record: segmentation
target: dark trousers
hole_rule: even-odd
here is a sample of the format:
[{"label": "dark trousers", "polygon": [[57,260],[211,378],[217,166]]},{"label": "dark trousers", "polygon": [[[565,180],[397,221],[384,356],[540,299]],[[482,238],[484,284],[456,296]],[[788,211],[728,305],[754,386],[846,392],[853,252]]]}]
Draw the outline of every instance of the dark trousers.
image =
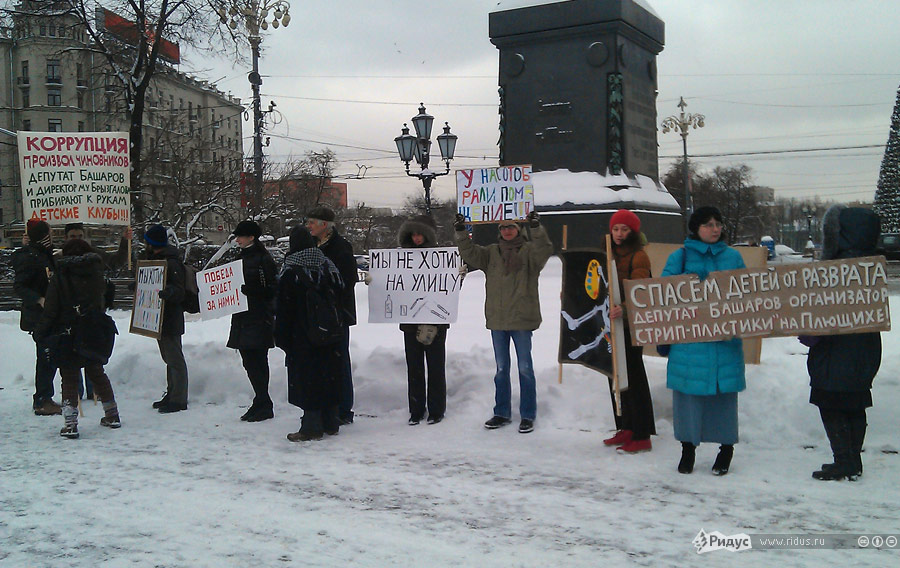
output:
[{"label": "dark trousers", "polygon": [[246,371],[255,395],[252,404],[252,408],[267,409],[272,409],[273,403],[269,395],[268,388],[270,376],[268,362],[268,348],[261,348],[259,349],[239,349],[240,354],[243,366]]},{"label": "dark trousers", "polygon": [[[93,363],[84,367],[84,373],[90,383],[94,385],[94,389],[99,399],[103,402],[109,402],[114,400],[114,394],[108,377],[106,374],[102,365],[98,363]],[[79,385],[81,382],[81,368],[59,368],[62,379],[62,401],[72,406],[77,406]]]},{"label": "dark trousers", "polygon": [[857,471],[862,472],[861,454],[867,428],[866,409],[852,410],[829,409],[820,407],[820,416],[834,456],[834,463],[839,465],[850,464],[854,466]]},{"label": "dark trousers", "polygon": [[354,398],[352,378],[350,352],[349,348],[350,342],[350,326],[344,326],[344,336],[342,346],[342,361],[343,365],[341,375],[340,392],[339,415],[341,419],[352,420],[354,414],[353,412]]},{"label": "dark trousers", "polygon": [[55,393],[53,382],[57,369],[50,361],[47,351],[47,347],[43,341],[35,340],[36,347],[35,388],[33,399],[33,407],[37,408],[42,405],[45,401],[51,400]]},{"label": "dark trousers", "polygon": [[[416,340],[416,326],[411,330],[403,330],[408,379],[408,395],[410,415],[413,419],[420,420],[424,418],[427,404],[428,415],[433,418],[443,418],[446,409],[445,346],[447,329],[443,327],[438,327],[438,332],[431,344],[426,346]],[[427,390],[426,387],[426,362],[427,364]]]},{"label": "dark trousers", "polygon": [[611,398],[613,403],[615,422],[617,430],[629,430],[633,432],[632,438],[636,440],[649,439],[650,435],[656,434],[653,408],[648,381],[642,358],[643,347],[626,345],[626,363],[628,375],[628,388],[621,392],[622,416],[615,415],[615,397],[612,380],[609,380]]},{"label": "dark trousers", "polygon": [[182,349],[182,335],[163,335],[157,340],[160,353],[166,365],[167,392],[169,404],[186,405],[188,397],[188,372]]}]

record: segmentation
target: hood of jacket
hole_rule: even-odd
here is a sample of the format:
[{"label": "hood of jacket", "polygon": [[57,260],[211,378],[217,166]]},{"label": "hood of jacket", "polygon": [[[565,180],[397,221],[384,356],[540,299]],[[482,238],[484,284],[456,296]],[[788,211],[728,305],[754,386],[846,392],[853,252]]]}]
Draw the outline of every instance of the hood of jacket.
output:
[{"label": "hood of jacket", "polygon": [[[398,233],[398,245],[403,248],[431,248],[437,246],[436,232],[431,219],[424,216],[418,216],[404,222],[401,226]],[[415,232],[424,236],[424,241],[422,245],[415,245],[412,240],[412,236]]]},{"label": "hood of jacket", "polygon": [[877,214],[868,209],[860,208],[849,208],[843,205],[834,205],[827,210],[823,218],[823,245],[822,260],[830,260],[844,258],[851,258],[875,255],[878,238],[880,234],[880,220]]},{"label": "hood of jacket", "polygon": [[56,260],[56,267],[59,272],[66,273],[74,276],[83,277],[91,276],[98,270],[102,271],[102,258],[96,253],[91,252],[83,255],[75,256],[65,256]]}]

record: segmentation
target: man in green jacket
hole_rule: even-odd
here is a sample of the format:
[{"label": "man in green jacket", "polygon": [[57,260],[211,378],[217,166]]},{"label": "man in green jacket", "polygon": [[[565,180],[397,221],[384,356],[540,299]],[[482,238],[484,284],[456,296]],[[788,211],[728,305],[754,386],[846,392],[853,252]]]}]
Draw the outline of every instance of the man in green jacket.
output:
[{"label": "man in green jacket", "polygon": [[511,423],[510,345],[510,339],[515,344],[520,387],[520,433],[533,432],[536,415],[536,382],[531,353],[532,332],[541,325],[541,316],[538,291],[539,274],[554,250],[545,230],[541,227],[537,213],[533,211],[525,218],[531,228],[529,240],[515,220],[500,221],[498,243],[485,246],[475,245],[465,228],[466,218],[458,214],[454,226],[460,255],[470,269],[481,269],[485,274],[485,308],[486,328],[490,328],[496,364],[494,416],[485,423],[486,429],[496,429]]}]

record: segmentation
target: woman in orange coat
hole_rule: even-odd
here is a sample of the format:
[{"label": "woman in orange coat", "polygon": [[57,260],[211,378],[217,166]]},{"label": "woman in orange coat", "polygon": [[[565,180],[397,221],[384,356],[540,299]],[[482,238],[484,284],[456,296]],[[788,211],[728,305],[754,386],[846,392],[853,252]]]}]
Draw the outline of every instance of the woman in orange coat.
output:
[{"label": "woman in orange coat", "polygon": [[[642,357],[643,347],[633,346],[626,340],[626,362],[629,387],[621,392],[622,416],[615,416],[617,432],[614,436],[603,441],[606,445],[616,446],[619,451],[634,453],[651,450],[650,436],[656,433],[652,402],[647,378]],[[649,278],[651,275],[649,258],[643,250],[645,239],[640,230],[641,224],[639,218],[631,211],[621,209],[612,216],[609,227],[612,239],[612,250],[618,274],[618,284],[623,292],[623,280]],[[611,306],[609,315],[612,320],[622,318],[624,309],[620,306]],[[610,379],[610,390],[613,397],[612,383]]]}]

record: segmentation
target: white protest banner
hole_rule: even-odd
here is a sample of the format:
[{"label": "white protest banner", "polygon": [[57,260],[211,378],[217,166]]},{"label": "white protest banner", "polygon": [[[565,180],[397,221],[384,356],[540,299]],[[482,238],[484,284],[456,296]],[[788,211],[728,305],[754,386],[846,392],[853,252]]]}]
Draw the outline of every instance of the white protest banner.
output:
[{"label": "white protest banner", "polygon": [[137,264],[133,309],[129,332],[154,338],[159,339],[161,334],[162,313],[165,302],[159,297],[159,293],[166,285],[166,261],[162,260],[158,261],[140,260]]},{"label": "white protest banner", "polygon": [[130,165],[128,132],[75,133],[19,131],[17,135],[24,219],[39,219],[54,225],[79,222],[109,225],[130,225]]},{"label": "white protest banner", "polygon": [[195,273],[199,292],[199,299],[201,318],[205,320],[214,319],[233,314],[247,311],[249,307],[247,298],[240,290],[244,282],[241,259],[221,266]]},{"label": "white protest banner", "polygon": [[532,165],[519,165],[494,168],[460,170],[456,171],[458,213],[463,215],[468,222],[472,224],[524,219],[534,208],[534,190],[532,182]]},{"label": "white protest banner", "polygon": [[414,323],[429,324],[454,323],[457,317],[459,292],[462,285],[462,277],[459,273],[460,259],[457,247],[440,248],[413,248],[379,249],[370,251],[370,269],[371,281],[368,287],[369,309],[368,323]]},{"label": "white protest banner", "polygon": [[811,335],[831,335],[891,330],[885,262],[884,256],[846,259],[717,272],[712,273],[702,281],[694,274],[625,281],[627,309],[633,345],[716,341],[735,337]]}]

